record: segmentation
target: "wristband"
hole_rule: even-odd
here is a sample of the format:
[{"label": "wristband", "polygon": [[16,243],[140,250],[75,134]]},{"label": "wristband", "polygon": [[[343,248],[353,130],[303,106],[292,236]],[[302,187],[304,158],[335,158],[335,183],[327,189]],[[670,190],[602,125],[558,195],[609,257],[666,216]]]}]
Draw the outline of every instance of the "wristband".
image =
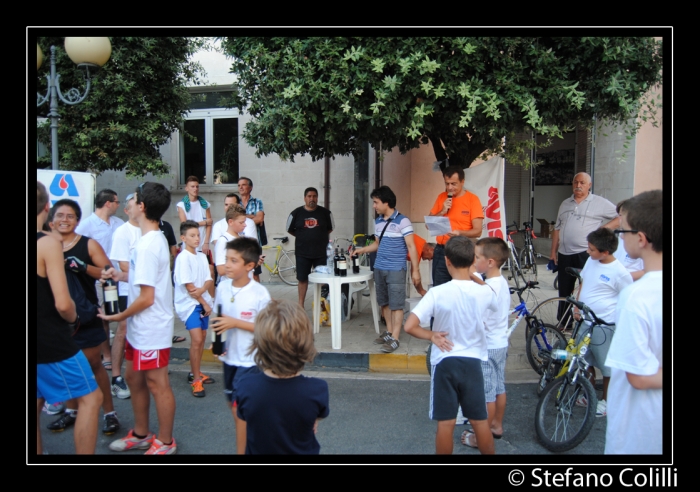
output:
[{"label": "wristband", "polygon": [[80,319],[78,315],[76,313],[76,318],[74,322],[70,323],[67,324],[72,331],[74,335],[78,330],[80,326]]}]

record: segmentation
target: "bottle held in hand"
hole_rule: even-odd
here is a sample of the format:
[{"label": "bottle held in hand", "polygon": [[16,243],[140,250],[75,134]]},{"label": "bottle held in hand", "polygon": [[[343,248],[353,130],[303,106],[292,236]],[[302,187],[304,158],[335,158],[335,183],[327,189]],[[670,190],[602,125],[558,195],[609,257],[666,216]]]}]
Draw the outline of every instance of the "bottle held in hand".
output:
[{"label": "bottle held in hand", "polygon": [[360,272],[360,263],[359,256],[356,252],[356,249],[353,248],[351,257],[352,261],[352,268],[353,274],[359,274]]},{"label": "bottle held in hand", "polygon": [[[213,333],[215,333],[215,336],[212,348],[213,355],[219,356],[223,354],[224,350],[223,349],[222,333],[216,333],[212,330]],[[222,317],[222,308],[221,304],[217,304],[217,317]]]},{"label": "bottle held in hand", "polygon": [[[102,285],[104,302],[103,307],[106,315],[113,315],[119,313],[118,292],[117,283],[114,279],[110,278],[105,280]],[[112,265],[105,265],[104,270],[107,271]]]}]

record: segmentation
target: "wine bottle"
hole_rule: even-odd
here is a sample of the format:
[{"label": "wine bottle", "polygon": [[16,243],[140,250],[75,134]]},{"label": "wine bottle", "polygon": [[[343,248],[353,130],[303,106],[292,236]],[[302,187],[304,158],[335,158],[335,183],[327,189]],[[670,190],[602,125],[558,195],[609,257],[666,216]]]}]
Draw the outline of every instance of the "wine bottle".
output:
[{"label": "wine bottle", "polygon": [[[215,333],[215,337],[212,348],[212,354],[218,356],[222,355],[224,351],[223,347],[222,334],[214,332]],[[217,317],[222,317],[222,305],[218,303],[217,308]]]},{"label": "wine bottle", "polygon": [[340,259],[338,247],[335,248],[334,265],[334,273],[335,277],[340,275],[339,269],[339,265],[338,264]]},{"label": "wine bottle", "polygon": [[[106,315],[113,315],[119,313],[118,284],[114,279],[110,278],[105,280],[102,285],[104,302],[103,307]],[[112,265],[105,265],[104,270],[106,271],[110,269]]]},{"label": "wine bottle", "polygon": [[339,254],[338,269],[339,267],[339,276],[344,277],[348,276],[347,275],[347,260],[342,250],[341,250]]},{"label": "wine bottle", "polygon": [[359,255],[357,254],[355,249],[353,249],[351,257],[352,261],[352,266],[353,274],[359,274],[360,272],[360,264]]}]

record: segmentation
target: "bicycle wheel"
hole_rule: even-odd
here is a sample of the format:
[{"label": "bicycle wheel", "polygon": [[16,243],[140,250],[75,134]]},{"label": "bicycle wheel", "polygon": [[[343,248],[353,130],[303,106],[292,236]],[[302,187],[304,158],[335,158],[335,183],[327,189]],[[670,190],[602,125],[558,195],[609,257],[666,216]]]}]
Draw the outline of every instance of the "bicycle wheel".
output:
[{"label": "bicycle wheel", "polygon": [[515,255],[515,252],[512,248],[506,263],[508,271],[508,280],[512,279],[514,284],[516,288],[520,289],[520,279],[517,277],[520,275],[519,271],[520,271],[517,258]]},{"label": "bicycle wheel", "polygon": [[[544,324],[555,328],[559,331],[563,332],[564,330],[572,327],[574,323],[573,314],[573,304],[567,301],[566,297],[555,297],[543,301],[535,307],[531,313],[531,316],[536,318]],[[558,318],[559,302],[565,303],[561,319]],[[526,342],[530,333],[531,324],[526,324]]]},{"label": "bicycle wheel", "polygon": [[[535,427],[539,440],[545,448],[553,452],[563,452],[574,448],[586,438],[594,424],[597,401],[595,390],[583,373],[579,373],[575,383],[571,384],[568,374],[555,380],[545,388],[537,404],[535,419]],[[587,401],[586,406],[577,406],[575,402],[582,397]]]},{"label": "bicycle wheel", "polygon": [[537,281],[537,268],[536,259],[532,250],[526,248],[521,251],[520,260],[520,266],[525,282],[532,281]]},{"label": "bicycle wheel", "polygon": [[549,361],[549,357],[543,357],[539,352],[543,350],[550,352],[554,349],[565,349],[567,345],[567,341],[564,335],[554,327],[550,325],[543,324],[540,329],[531,329],[526,342],[526,353],[528,361],[534,370],[540,375],[544,365]]},{"label": "bicycle wheel", "polygon": [[296,267],[294,257],[294,250],[290,250],[288,251],[282,251],[278,264],[278,274],[281,280],[285,283],[292,286],[298,285],[298,281],[296,277]]}]

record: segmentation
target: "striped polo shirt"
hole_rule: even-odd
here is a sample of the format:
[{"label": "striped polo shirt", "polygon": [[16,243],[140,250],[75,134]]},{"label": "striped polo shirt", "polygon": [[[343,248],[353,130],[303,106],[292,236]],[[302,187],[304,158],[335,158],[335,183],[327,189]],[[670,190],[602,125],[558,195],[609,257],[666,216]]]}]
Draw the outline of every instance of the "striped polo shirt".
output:
[{"label": "striped polo shirt", "polygon": [[[406,261],[407,249],[405,241],[405,237],[414,233],[411,221],[405,216],[395,210],[390,218],[392,219],[385,231],[379,246],[375,263],[373,268],[381,270],[398,271],[406,268]],[[382,215],[375,220],[375,235],[379,238],[387,222]]]}]

